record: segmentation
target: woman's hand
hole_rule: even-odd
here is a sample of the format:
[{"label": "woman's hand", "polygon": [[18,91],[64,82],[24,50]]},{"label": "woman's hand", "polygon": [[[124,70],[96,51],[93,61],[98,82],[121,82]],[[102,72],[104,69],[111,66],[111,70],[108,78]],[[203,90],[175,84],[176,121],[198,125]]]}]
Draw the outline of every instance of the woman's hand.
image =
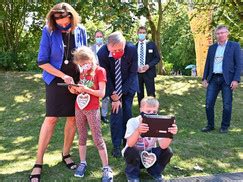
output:
[{"label": "woman's hand", "polygon": [[63,79],[65,83],[69,84],[73,84],[74,82],[73,78],[67,75],[63,75],[65,76],[62,76],[62,80]]}]

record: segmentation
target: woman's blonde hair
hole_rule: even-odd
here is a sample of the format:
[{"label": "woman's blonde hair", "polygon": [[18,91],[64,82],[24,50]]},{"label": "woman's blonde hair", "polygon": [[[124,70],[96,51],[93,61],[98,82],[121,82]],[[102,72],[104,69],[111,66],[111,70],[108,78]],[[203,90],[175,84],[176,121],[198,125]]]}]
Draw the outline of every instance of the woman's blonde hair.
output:
[{"label": "woman's blonde hair", "polygon": [[96,67],[96,60],[95,60],[96,58],[93,52],[89,47],[85,46],[82,46],[78,48],[72,53],[73,55],[73,59],[75,64],[78,64],[86,61],[90,61],[92,64],[92,70],[94,71]]},{"label": "woman's blonde hair", "polygon": [[[72,24],[71,31],[73,31],[80,21],[80,17],[79,15],[70,4],[66,3],[63,2],[63,3],[56,4],[48,13],[46,17],[47,20],[47,24],[50,31],[53,31],[57,29],[56,26],[56,19],[62,19],[60,18],[70,17],[71,23]],[[59,18],[58,18],[54,15],[60,15]]]}]

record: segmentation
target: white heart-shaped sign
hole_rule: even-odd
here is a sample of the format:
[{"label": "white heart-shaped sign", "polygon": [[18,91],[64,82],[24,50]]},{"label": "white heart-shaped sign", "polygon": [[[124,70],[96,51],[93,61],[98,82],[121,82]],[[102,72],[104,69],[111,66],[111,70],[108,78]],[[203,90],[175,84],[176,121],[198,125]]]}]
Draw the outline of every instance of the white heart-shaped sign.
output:
[{"label": "white heart-shaped sign", "polygon": [[154,166],[152,165],[156,162],[157,158],[155,154],[153,153],[149,153],[146,151],[142,151],[140,155],[142,163],[143,164],[145,168],[150,168],[148,167]]},{"label": "white heart-shaped sign", "polygon": [[77,101],[78,107],[82,110],[87,106],[90,100],[90,95],[88,94],[82,94],[82,93],[77,96]]}]

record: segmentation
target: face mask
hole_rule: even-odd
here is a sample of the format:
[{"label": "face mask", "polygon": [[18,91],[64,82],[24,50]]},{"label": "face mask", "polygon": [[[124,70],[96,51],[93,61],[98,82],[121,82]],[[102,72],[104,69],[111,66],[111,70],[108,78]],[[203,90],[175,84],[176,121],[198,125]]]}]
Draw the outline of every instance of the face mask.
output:
[{"label": "face mask", "polygon": [[101,45],[99,44],[103,44],[103,38],[95,38],[96,42],[96,44]]},{"label": "face mask", "polygon": [[124,50],[121,51],[112,53],[112,57],[117,60],[118,59],[119,59],[123,56],[124,52]]},{"label": "face mask", "polygon": [[80,72],[87,73],[90,69],[91,71],[92,65],[93,64],[88,63],[86,64],[82,65],[84,66],[79,66]]},{"label": "face mask", "polygon": [[146,34],[138,34],[138,38],[140,41],[145,40],[146,36]]},{"label": "face mask", "polygon": [[60,26],[62,25],[56,24],[56,26],[57,28],[62,31],[66,31],[70,29],[72,26],[71,22],[70,24],[69,24],[65,27]]}]

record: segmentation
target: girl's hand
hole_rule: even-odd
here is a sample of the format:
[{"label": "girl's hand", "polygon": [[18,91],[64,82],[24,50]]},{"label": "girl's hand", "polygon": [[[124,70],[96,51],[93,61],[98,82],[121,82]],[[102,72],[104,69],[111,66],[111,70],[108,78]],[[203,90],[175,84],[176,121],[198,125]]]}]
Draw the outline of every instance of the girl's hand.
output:
[{"label": "girl's hand", "polygon": [[173,126],[168,128],[168,132],[172,133],[174,136],[178,131],[178,129],[176,124],[172,124],[172,125]]},{"label": "girl's hand", "polygon": [[78,94],[78,91],[75,89],[78,87],[72,86],[68,86],[69,91],[73,94]]},{"label": "girl's hand", "polygon": [[79,85],[78,87],[75,87],[78,92],[81,93],[86,92],[87,91],[87,87],[83,85]]}]

